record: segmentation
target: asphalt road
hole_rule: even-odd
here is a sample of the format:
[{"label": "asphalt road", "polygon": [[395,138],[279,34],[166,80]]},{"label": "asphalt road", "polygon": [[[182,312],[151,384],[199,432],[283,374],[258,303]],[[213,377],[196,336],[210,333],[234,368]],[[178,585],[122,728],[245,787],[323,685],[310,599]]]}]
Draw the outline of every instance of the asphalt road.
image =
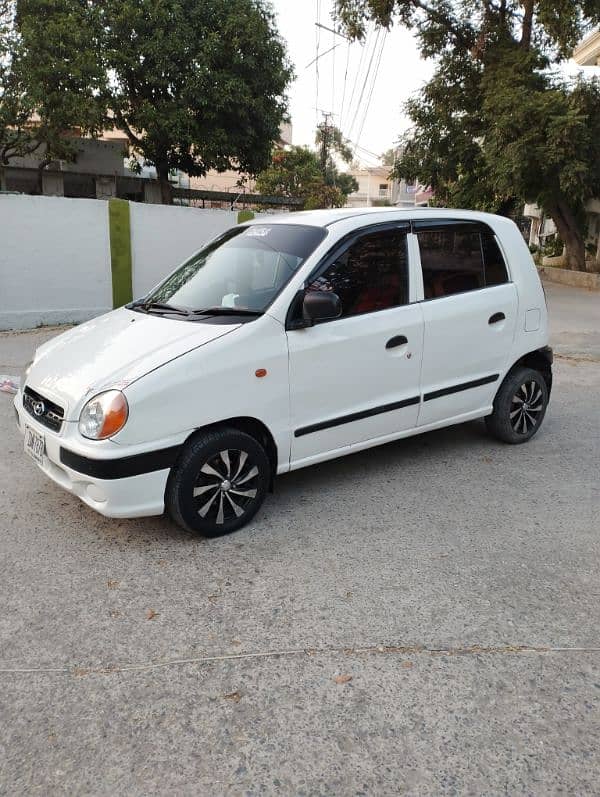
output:
[{"label": "asphalt road", "polygon": [[[0,396],[0,794],[182,795],[600,794],[600,341],[600,295],[549,286],[553,341],[559,350],[551,406],[541,433],[526,446],[508,447],[489,439],[480,421],[414,438],[281,477],[255,523],[229,537],[208,542],[182,533],[164,518],[124,521],[105,520],[46,480],[22,453],[9,398]],[[12,373],[27,362],[35,345],[54,333],[0,334],[0,372]]]}]

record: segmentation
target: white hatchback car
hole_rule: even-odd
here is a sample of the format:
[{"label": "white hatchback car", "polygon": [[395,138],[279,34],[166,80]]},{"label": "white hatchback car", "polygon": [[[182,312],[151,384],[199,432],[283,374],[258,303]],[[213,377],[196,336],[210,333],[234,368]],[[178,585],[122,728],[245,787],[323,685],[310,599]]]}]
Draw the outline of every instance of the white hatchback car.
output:
[{"label": "white hatchback car", "polygon": [[271,216],[233,228],[208,244],[142,299],[68,331],[40,347],[14,402],[27,451],[49,477],[105,516],[132,517],[169,513],[183,527],[210,536],[231,532],[250,520],[262,503],[275,475],[407,436],[484,416],[492,434],[508,443],[523,443],[536,433],[544,418],[552,382],[545,298],[535,266],[519,229],[508,219],[476,212],[434,209],[346,209]]}]

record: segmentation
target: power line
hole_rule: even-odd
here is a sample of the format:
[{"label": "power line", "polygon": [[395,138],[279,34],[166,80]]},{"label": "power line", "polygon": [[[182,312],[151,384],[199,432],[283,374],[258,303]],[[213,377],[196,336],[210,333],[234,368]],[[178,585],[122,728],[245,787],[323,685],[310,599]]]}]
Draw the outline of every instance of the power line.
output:
[{"label": "power line", "polygon": [[[359,76],[366,51],[368,50],[369,39],[371,35],[371,30],[368,30],[364,45],[362,46],[361,53],[358,66],[356,72],[354,76],[354,81],[349,103],[348,108],[348,116],[351,112],[351,111]],[[343,120],[340,116],[340,125],[343,125]]]},{"label": "power line", "polygon": [[341,104],[339,118],[341,127],[342,123],[346,93],[348,70],[349,66],[350,48],[350,44],[348,41],[347,47],[347,51],[346,62],[343,87]]},{"label": "power line", "polygon": [[315,30],[316,44],[315,71],[316,86],[315,93],[315,127],[318,123],[319,88],[319,79],[320,35],[320,20],[321,4],[320,0],[316,0],[316,10],[317,18]]},{"label": "power line", "polygon": [[376,50],[378,46],[381,33],[381,29],[378,29],[377,31],[375,40],[363,82],[360,94],[356,105],[354,115],[351,123],[348,129],[348,135],[351,135],[358,117],[358,114],[361,108],[362,101],[371,71],[371,69]]},{"label": "power line", "polygon": [[[335,101],[335,47],[333,48],[332,69],[332,83],[331,92],[332,90],[331,99],[331,105],[333,109]],[[333,38],[332,41],[336,41]]]},{"label": "power line", "polygon": [[360,144],[360,142],[363,130],[368,113],[377,79],[387,35],[387,31],[384,31],[378,56],[372,81],[361,124],[357,137],[357,143]]}]

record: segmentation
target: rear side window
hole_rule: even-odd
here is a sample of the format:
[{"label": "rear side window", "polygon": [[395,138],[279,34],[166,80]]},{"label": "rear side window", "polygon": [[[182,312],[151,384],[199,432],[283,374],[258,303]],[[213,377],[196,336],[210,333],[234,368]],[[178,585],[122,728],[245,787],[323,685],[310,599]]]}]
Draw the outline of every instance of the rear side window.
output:
[{"label": "rear side window", "polygon": [[378,311],[408,303],[408,279],[407,232],[396,228],[377,231],[365,234],[351,244],[318,276],[307,286],[307,290],[332,291],[338,295],[341,301],[343,317]]},{"label": "rear side window", "polygon": [[438,224],[433,227],[417,229],[424,283],[424,295],[426,299],[438,298],[500,284],[507,282],[508,278],[505,264],[494,235],[485,225],[451,223],[446,225]]}]

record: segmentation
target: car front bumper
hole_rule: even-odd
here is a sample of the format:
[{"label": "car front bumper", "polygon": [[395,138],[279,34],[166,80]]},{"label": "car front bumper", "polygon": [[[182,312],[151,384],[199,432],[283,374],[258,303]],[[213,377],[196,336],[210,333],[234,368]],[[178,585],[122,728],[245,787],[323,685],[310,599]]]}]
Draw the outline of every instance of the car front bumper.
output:
[{"label": "car front bumper", "polygon": [[45,437],[45,448],[41,464],[36,463],[41,470],[58,485],[79,498],[94,510],[107,517],[120,518],[160,515],[164,512],[164,495],[169,471],[177,456],[178,446],[173,446],[156,451],[129,453],[113,443],[109,453],[106,446],[102,447],[103,458],[98,458],[92,441],[90,446],[79,442],[77,452],[68,446],[68,435],[51,431],[25,411],[20,390],[14,401],[18,427],[23,435],[26,425]]}]

